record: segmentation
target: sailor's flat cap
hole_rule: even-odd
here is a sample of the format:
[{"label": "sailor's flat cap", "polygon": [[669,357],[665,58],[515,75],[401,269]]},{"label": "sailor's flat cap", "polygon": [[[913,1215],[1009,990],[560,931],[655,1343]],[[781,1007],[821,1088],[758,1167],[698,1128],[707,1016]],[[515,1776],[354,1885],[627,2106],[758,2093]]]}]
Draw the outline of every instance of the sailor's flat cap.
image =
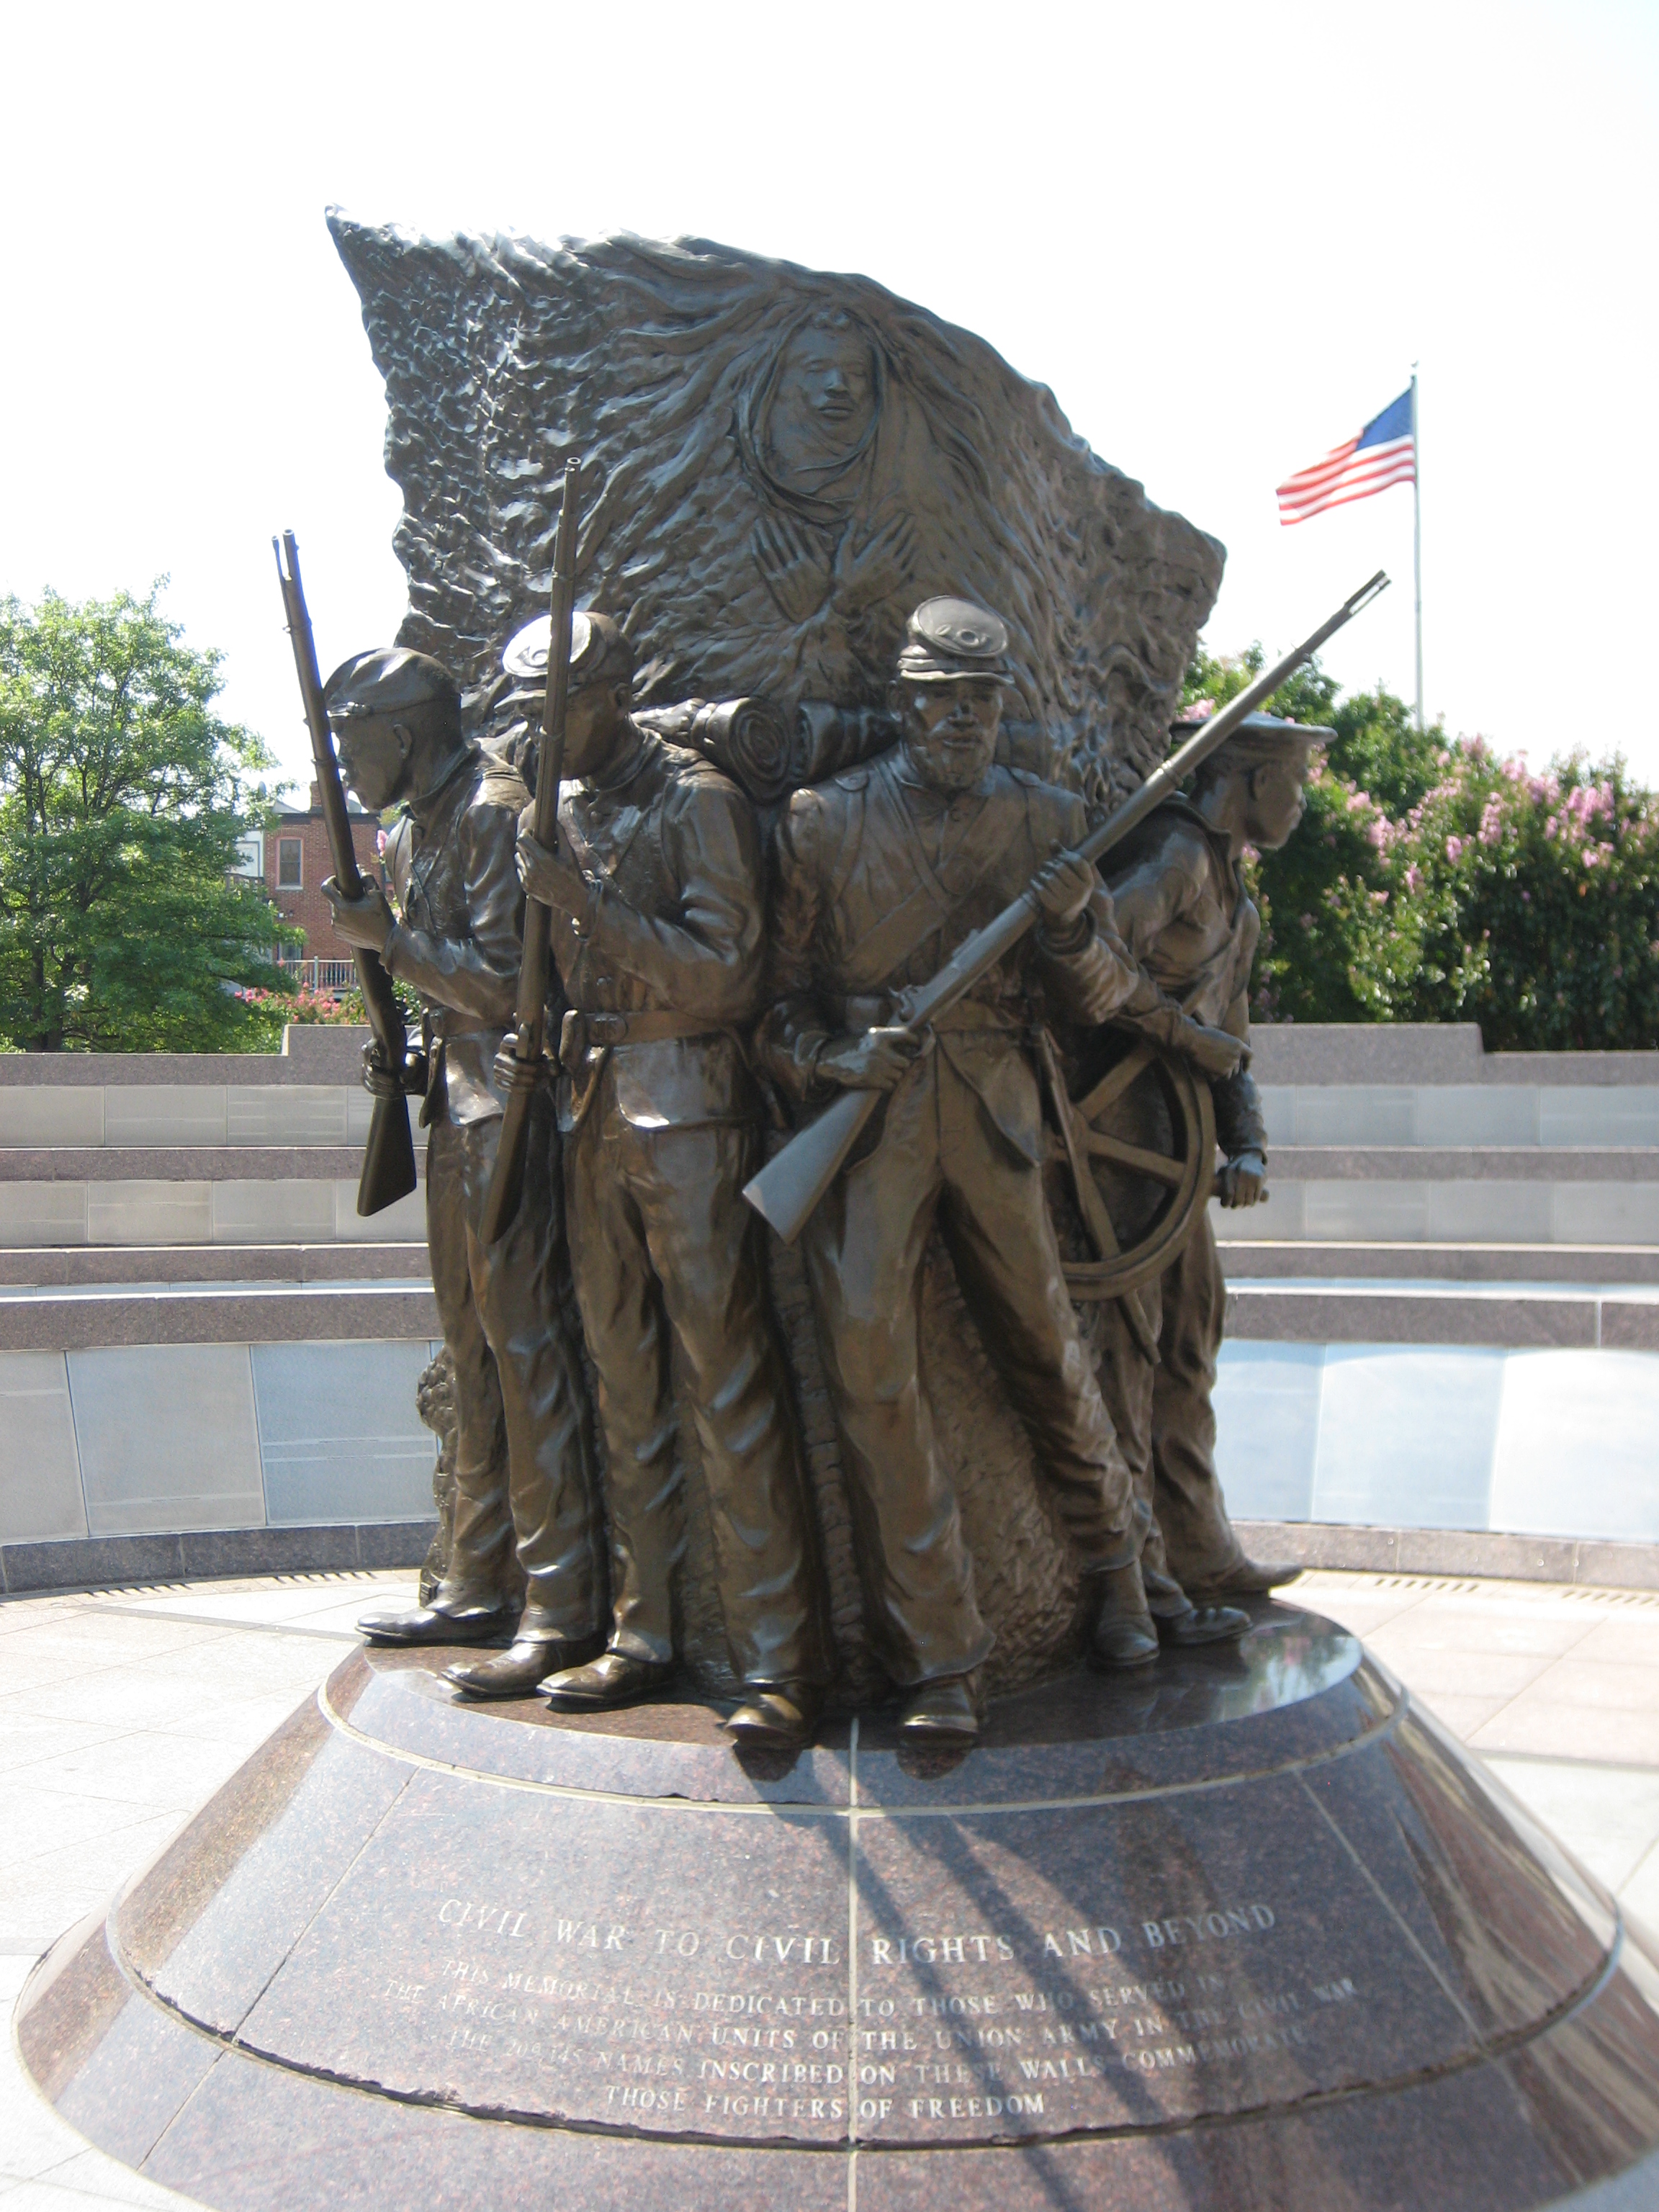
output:
[{"label": "sailor's flat cap", "polygon": [[441,664],[428,655],[402,647],[381,647],[355,654],[336,669],[325,685],[325,704],[331,717],[342,720],[395,715],[432,702],[459,709],[459,687]]},{"label": "sailor's flat cap", "polygon": [[898,656],[897,679],[906,683],[977,681],[1011,685],[1013,680],[1005,665],[1010,635],[1006,623],[1000,616],[964,599],[941,596],[924,602],[908,618],[906,641]]},{"label": "sailor's flat cap", "polygon": [[[1258,711],[1246,717],[1218,750],[1215,758],[1260,762],[1276,760],[1292,761],[1312,748],[1327,744],[1335,737],[1334,730],[1323,726],[1305,725]],[[1183,743],[1201,732],[1211,715],[1187,714],[1175,725],[1171,733],[1176,743]]]}]

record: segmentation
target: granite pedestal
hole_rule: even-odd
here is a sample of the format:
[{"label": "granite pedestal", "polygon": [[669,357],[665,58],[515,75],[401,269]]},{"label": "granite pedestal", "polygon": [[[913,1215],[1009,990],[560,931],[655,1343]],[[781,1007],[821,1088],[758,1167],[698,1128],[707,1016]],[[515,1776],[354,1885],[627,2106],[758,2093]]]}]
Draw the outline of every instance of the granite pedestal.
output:
[{"label": "granite pedestal", "polygon": [[229,2212],[327,2203],[386,2211],[523,2201],[594,2212],[625,2208],[1135,2207],[1261,2212],[1645,2205],[1659,2200],[1659,1954],[1602,1893],[1341,1629],[1267,1601],[1239,1650],[1164,1657],[1143,1682],[1080,1676],[1006,1700],[966,1757],[913,1756],[882,1717],[839,1723],[801,1758],[738,1760],[706,1706],[666,1702],[595,1719],[459,1704],[438,1678],[447,1652],[354,1654],[112,1907],[66,1936],[35,1972],[18,2013],[24,2060],[64,2118],[148,2177]]}]

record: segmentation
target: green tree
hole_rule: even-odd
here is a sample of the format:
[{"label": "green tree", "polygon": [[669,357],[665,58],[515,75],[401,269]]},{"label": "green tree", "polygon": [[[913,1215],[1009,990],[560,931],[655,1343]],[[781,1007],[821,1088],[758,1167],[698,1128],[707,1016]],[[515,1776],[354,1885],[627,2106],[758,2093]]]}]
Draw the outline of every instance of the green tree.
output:
[{"label": "green tree", "polygon": [[213,712],[221,685],[219,654],[191,649],[157,608],[164,578],[146,596],[74,604],[48,591],[35,606],[0,599],[0,1034],[15,1049],[257,1049],[276,1041],[281,1003],[243,999],[238,988],[284,988],[271,949],[299,935],[281,924],[262,888],[231,880],[240,837],[270,815],[264,785],[252,780],[274,763],[258,738]]},{"label": "green tree", "polygon": [[[1501,761],[1480,738],[1449,742],[1439,724],[1419,734],[1405,702],[1382,687],[1345,699],[1316,663],[1274,695],[1273,711],[1334,731],[1309,787],[1307,816],[1281,852],[1246,856],[1245,878],[1263,914],[1263,932],[1253,984],[1253,1012],[1262,1020],[1478,1022],[1488,1049],[1648,1048],[1659,1042],[1659,799],[1632,781],[1620,758],[1597,764],[1577,751],[1538,775],[1517,760]],[[1186,697],[1225,702],[1264,662],[1259,645],[1232,659],[1199,653],[1188,672]]]}]

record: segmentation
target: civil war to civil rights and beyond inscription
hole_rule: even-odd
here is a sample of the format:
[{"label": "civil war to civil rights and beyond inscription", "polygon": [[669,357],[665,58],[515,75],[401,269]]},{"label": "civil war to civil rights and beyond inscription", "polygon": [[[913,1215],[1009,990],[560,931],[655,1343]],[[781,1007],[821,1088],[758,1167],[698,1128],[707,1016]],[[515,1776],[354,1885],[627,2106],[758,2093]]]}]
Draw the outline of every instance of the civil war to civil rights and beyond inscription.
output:
[{"label": "civil war to civil rights and beyond inscription", "polygon": [[1223,1297],[1206,1206],[1265,1197],[1266,1139],[1249,1068],[1248,988],[1257,927],[1238,862],[1292,834],[1317,732],[1254,713],[1265,678],[1164,768],[1183,671],[1219,580],[1221,549],[1101,462],[988,346],[862,280],[829,278],[708,246],[418,240],[331,218],[387,385],[411,610],[396,643],[354,655],[319,688],[343,777],[367,807],[399,810],[387,851],[390,891],[328,885],[339,931],[425,1008],[420,1049],[369,1048],[370,1088],[421,1092],[434,1279],[453,1373],[454,1492],[443,1572],[420,1607],[364,1620],[377,1642],[478,1645],[447,1670],[460,1695],[608,1710],[690,1680],[736,1702],[726,1724],[740,1746],[802,1747],[828,1707],[893,1699],[912,1740],[971,1742],[988,1696],[1066,1669],[1155,1668],[1161,1649],[1231,1648],[1250,1627],[1238,1604],[1295,1571],[1243,1555],[1215,1476],[1212,1391]]}]

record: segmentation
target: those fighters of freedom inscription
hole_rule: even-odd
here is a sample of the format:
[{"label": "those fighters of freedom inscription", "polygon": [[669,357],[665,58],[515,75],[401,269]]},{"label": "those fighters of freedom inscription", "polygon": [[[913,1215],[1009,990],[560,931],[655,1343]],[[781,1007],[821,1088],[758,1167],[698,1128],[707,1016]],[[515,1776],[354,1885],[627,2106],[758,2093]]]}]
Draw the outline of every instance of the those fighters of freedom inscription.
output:
[{"label": "those fighters of freedom inscription", "polygon": [[[62,1941],[25,1995],[24,2056],[61,2112],[146,2173],[218,2206],[490,2202],[881,2205],[929,2191],[976,2203],[1379,2207],[1517,2207],[1632,2188],[1659,2139],[1659,1964],[1614,1908],[1337,1629],[1264,1595],[1290,1573],[1243,1558],[1209,1455],[1220,1280],[1202,1214],[1212,1179],[1224,1204],[1262,1196],[1266,1139],[1248,1070],[1248,981],[1255,928],[1238,856],[1291,833],[1314,733],[1246,715],[1294,654],[1134,793],[1218,573],[1219,550],[1102,466],[988,349],[869,287],[690,249],[439,249],[341,228],[392,392],[413,611],[401,641],[303,679],[322,774],[339,763],[368,804],[401,805],[386,896],[332,894],[342,933],[426,1008],[420,1052],[379,1045],[367,1073],[382,1109],[422,1092],[432,1243],[455,1401],[449,1539],[422,1605],[366,1620],[369,1638],[109,1912]],[[554,462],[592,446],[579,558],[574,466],[566,472],[538,694],[530,601],[543,592]]]}]

